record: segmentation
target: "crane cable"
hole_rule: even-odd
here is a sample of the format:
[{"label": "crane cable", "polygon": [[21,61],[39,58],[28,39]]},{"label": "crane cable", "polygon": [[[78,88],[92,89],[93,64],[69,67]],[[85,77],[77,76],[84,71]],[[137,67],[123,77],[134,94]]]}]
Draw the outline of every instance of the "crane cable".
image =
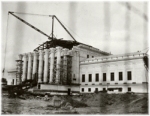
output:
[{"label": "crane cable", "polygon": [[[38,29],[27,22],[19,17],[13,14],[14,13],[19,14],[32,15],[45,16],[47,16],[52,17],[52,21],[54,21],[54,17],[56,19],[65,30],[71,37],[76,43],[76,40],[75,39],[71,34],[66,28],[55,15],[48,15],[34,14],[28,13],[14,12],[9,12],[15,17],[29,26],[33,28],[39,32],[43,34],[49,38],[49,36],[41,31],[41,30]],[[53,32],[52,34],[52,39],[53,37]],[[53,24],[52,25],[53,27]]]},{"label": "crane cable", "polygon": [[28,15],[32,15],[41,16],[45,16],[52,17],[54,15],[49,15],[37,14],[27,13],[17,12],[13,12],[17,14]]},{"label": "crane cable", "polygon": [[[37,14],[27,13],[17,12],[13,12],[13,13],[25,15],[32,15],[36,16],[34,15],[39,16],[46,16],[54,18],[54,15],[47,15]],[[55,35],[51,33],[49,36],[53,36],[53,38],[57,38],[56,37]],[[52,21],[54,20],[53,18]],[[55,25],[55,23],[53,24]],[[55,28],[56,28],[57,27],[55,27]],[[54,30],[53,29],[53,31],[54,31]]]},{"label": "crane cable", "polygon": [[[9,11],[7,17],[7,21],[6,34],[6,39],[5,44],[4,57],[4,67],[2,72],[3,74],[3,79],[4,77],[5,70],[6,58],[7,47],[8,33],[9,19]],[[37,14],[25,13],[17,12],[13,12],[17,14],[31,15],[43,16],[47,16],[51,17],[53,15],[45,15]]]},{"label": "crane cable", "polygon": [[8,12],[7,21],[6,34],[5,49],[4,52],[4,67],[2,73],[3,71],[3,79],[4,77],[5,68],[6,56],[7,45],[8,35],[8,27],[9,23],[8,25],[9,21],[9,14]]},{"label": "crane cable", "polygon": [[143,18],[147,23],[149,19],[148,18],[147,14],[140,12],[141,11],[137,9],[137,8],[130,4],[130,6],[128,2],[128,4],[118,2],[122,5],[125,5],[127,9],[138,15]]},{"label": "crane cable", "polygon": [[[55,16],[53,15],[49,15],[37,14],[27,13],[17,12],[13,12],[17,14],[28,15],[39,16],[52,17],[53,18]],[[52,33],[48,36],[53,36],[53,38],[56,38],[54,34],[52,35]],[[53,21],[54,19],[51,20]],[[55,24],[55,23],[54,22],[54,24]]]},{"label": "crane cable", "polygon": [[[54,15],[49,15],[37,14],[28,13],[16,12],[12,12],[18,14],[27,15],[40,16],[52,17],[52,19]],[[52,34],[52,37],[54,36],[54,38],[56,38],[52,33],[48,36],[51,36]],[[53,18],[52,21],[54,20]]]},{"label": "crane cable", "polygon": [[71,32],[81,40],[83,41],[83,39],[79,37],[79,35],[74,32],[69,26],[66,25],[68,24],[66,24],[62,21],[60,21],[64,24],[65,28],[66,26],[70,31]]}]

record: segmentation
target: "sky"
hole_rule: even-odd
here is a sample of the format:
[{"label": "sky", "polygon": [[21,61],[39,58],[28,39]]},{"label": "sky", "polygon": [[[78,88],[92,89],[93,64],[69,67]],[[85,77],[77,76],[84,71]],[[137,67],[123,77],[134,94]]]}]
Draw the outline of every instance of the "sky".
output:
[{"label": "sky", "polygon": [[[4,2],[3,0],[1,11],[1,30],[2,35],[1,46],[2,50],[1,51],[1,64],[2,70],[4,67],[4,58],[5,60],[5,71],[11,70],[15,70],[16,66],[15,60],[18,58],[17,55],[20,54],[32,52],[37,47],[49,39],[47,37],[34,30],[23,23],[10,14],[8,16],[8,11],[17,12],[36,14],[49,15],[56,15],[58,18],[66,27],[77,41],[90,45],[99,49],[103,51],[108,52],[112,54],[122,54],[140,51],[148,47],[148,38],[147,34],[148,32],[147,28],[148,23],[141,14],[149,15],[146,9],[147,2],[129,2],[132,7],[137,10],[129,10],[124,4],[124,2],[108,2],[108,3],[100,1],[95,1],[93,2],[89,1],[79,2],[67,1],[59,2],[61,1],[53,2],[41,2],[37,1],[27,2]],[[51,25],[52,21],[51,17],[47,16],[34,15],[24,14],[20,14],[14,13],[20,17],[49,35],[51,34]],[[55,19],[54,24],[54,34],[58,39],[62,38],[66,40],[73,40],[67,33],[59,24]],[[4,51],[6,47],[6,52]]]}]

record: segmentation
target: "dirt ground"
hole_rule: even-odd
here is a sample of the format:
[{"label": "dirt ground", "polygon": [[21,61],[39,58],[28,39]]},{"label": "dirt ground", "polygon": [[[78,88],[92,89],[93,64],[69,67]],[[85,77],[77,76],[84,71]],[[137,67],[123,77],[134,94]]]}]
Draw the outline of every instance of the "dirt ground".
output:
[{"label": "dirt ground", "polygon": [[[49,97],[49,100],[47,101],[42,100],[44,99],[35,99],[35,97],[31,96],[24,100],[17,98],[9,98],[5,96],[2,97],[2,114],[148,114],[148,94],[113,94],[96,93],[92,94],[84,94],[81,96],[58,96],[63,102],[61,106],[63,106],[60,108],[56,108],[52,107],[53,103],[52,101],[53,97]],[[71,104],[65,108],[63,108],[66,104]]]}]

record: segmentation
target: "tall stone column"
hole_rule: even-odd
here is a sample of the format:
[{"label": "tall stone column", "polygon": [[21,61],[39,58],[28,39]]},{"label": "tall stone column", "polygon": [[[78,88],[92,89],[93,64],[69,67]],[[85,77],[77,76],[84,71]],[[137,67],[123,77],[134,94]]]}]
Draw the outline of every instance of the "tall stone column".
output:
[{"label": "tall stone column", "polygon": [[33,80],[37,80],[37,63],[38,53],[36,52],[34,52],[33,57],[34,57],[33,60],[33,67],[32,78]]},{"label": "tall stone column", "polygon": [[32,53],[28,53],[28,71],[27,78],[28,80],[32,79]]},{"label": "tall stone column", "polygon": [[44,83],[47,83],[48,81],[48,73],[49,67],[48,69],[49,60],[48,62],[49,53],[49,49],[45,49],[44,52],[45,50],[45,56],[44,60],[45,58],[44,67]]},{"label": "tall stone column", "polygon": [[64,54],[63,59],[63,76],[62,80],[63,84],[67,84],[67,52],[70,50],[65,48],[63,50]]},{"label": "tall stone column", "polygon": [[72,60],[73,52],[74,51],[70,50],[66,53],[68,54],[67,63],[67,84],[71,84],[72,82]]},{"label": "tall stone column", "polygon": [[53,75],[54,71],[53,73],[54,66],[54,62],[55,54],[55,48],[50,48],[50,74],[49,83],[52,83]]},{"label": "tall stone column", "polygon": [[43,55],[44,55],[42,50],[40,50],[39,53],[39,64],[38,77],[38,83],[41,83],[42,82],[42,78],[43,64]]},{"label": "tall stone column", "polygon": [[23,54],[23,70],[22,81],[28,80],[27,79],[27,54]]},{"label": "tall stone column", "polygon": [[59,83],[60,81],[60,71],[61,57],[61,51],[62,47],[56,47],[57,53],[57,58],[56,71],[56,83]]},{"label": "tall stone column", "polygon": [[21,84],[22,80],[22,61],[23,55],[21,54],[18,55],[19,59],[18,64],[18,68],[17,73],[18,71],[18,78],[19,76],[18,80],[18,84]]}]

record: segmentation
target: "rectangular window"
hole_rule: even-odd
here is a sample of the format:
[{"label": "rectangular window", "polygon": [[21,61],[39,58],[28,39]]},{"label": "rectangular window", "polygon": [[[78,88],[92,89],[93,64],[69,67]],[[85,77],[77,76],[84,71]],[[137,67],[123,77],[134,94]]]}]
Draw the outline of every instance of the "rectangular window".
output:
[{"label": "rectangular window", "polygon": [[128,80],[132,80],[132,74],[130,70],[129,72],[128,70],[127,75]]},{"label": "rectangular window", "polygon": [[82,88],[82,92],[84,92],[84,88]]},{"label": "rectangular window", "polygon": [[88,88],[88,92],[91,92],[91,88]]},{"label": "rectangular window", "polygon": [[96,74],[96,82],[100,81],[99,80],[99,74]]},{"label": "rectangular window", "polygon": [[119,81],[123,80],[122,72],[119,72]]},{"label": "rectangular window", "polygon": [[89,58],[89,55],[87,55],[87,58]]},{"label": "rectangular window", "polygon": [[111,81],[114,81],[114,73],[111,73]]},{"label": "rectangular window", "polygon": [[75,74],[73,74],[73,81],[76,81]]},{"label": "rectangular window", "polygon": [[128,91],[131,91],[131,87],[128,87]]},{"label": "rectangular window", "polygon": [[41,84],[38,84],[38,89],[40,89],[41,88]]},{"label": "rectangular window", "polygon": [[119,88],[119,92],[122,92],[122,88]]},{"label": "rectangular window", "polygon": [[98,92],[98,88],[95,88],[95,92]]},{"label": "rectangular window", "polygon": [[103,91],[106,91],[106,88],[103,88]]},{"label": "rectangular window", "polygon": [[103,73],[103,81],[106,81],[106,73]]},{"label": "rectangular window", "polygon": [[82,82],[85,82],[85,74],[83,74],[82,77]]},{"label": "rectangular window", "polygon": [[89,74],[89,82],[92,82],[92,74]]},{"label": "rectangular window", "polygon": [[[12,85],[14,85],[14,78],[12,81]],[[16,81],[17,83],[17,78]]]}]

